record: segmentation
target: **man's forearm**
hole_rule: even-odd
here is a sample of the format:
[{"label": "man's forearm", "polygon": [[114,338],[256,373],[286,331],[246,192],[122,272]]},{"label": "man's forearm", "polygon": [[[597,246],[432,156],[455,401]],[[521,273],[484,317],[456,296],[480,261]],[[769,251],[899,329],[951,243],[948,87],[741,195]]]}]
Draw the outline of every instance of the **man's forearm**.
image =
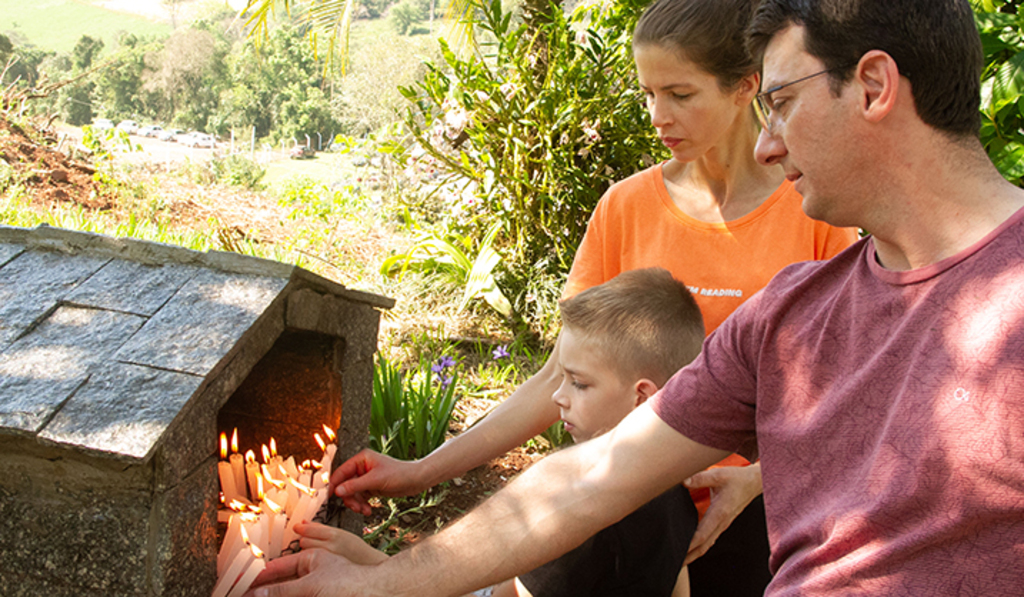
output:
[{"label": "man's forearm", "polygon": [[373,572],[396,595],[439,596],[460,595],[528,571],[564,553],[690,475],[721,459],[727,453],[700,445],[676,433],[648,409],[640,407],[611,433],[551,456],[530,469],[509,486],[443,532],[381,565]]}]

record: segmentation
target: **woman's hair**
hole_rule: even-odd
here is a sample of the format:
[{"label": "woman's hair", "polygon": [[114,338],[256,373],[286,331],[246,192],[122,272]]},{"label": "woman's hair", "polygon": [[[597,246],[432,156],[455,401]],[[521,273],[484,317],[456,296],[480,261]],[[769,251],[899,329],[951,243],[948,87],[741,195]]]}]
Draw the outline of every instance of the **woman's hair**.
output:
[{"label": "woman's hair", "polygon": [[700,352],[705,334],[701,313],[688,288],[662,268],[649,268],[627,271],[602,284],[588,289],[559,303],[563,325],[593,342],[622,377],[632,380],[648,378],[660,387],[678,370],[694,359]]},{"label": "woman's hair", "polygon": [[758,67],[747,50],[744,36],[753,8],[754,0],[658,0],[647,8],[638,21],[633,36],[633,46],[652,45],[672,49],[718,79],[719,86],[724,90],[732,90],[743,77],[758,71]]}]

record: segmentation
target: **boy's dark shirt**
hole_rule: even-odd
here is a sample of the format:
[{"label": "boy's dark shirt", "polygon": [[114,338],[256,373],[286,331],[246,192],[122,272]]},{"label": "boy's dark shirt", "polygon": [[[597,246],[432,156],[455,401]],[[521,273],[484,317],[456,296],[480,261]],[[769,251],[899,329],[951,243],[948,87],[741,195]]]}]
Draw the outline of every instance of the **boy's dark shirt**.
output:
[{"label": "boy's dark shirt", "polygon": [[589,597],[651,597],[671,595],[697,524],[697,513],[688,491],[677,485],[620,521],[605,529],[565,555],[519,577],[524,586],[536,597],[584,596]]}]

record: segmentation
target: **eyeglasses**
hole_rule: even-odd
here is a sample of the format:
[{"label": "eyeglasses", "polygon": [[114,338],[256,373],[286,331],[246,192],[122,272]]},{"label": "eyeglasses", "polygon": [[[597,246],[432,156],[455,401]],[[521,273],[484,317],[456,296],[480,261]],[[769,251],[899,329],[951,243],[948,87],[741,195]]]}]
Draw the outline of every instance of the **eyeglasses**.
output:
[{"label": "eyeglasses", "polygon": [[770,133],[772,132],[771,117],[774,103],[771,97],[772,94],[784,88],[813,78],[830,72],[835,69],[826,69],[780,85],[777,85],[756,95],[754,99],[753,105],[755,113],[762,128]]}]

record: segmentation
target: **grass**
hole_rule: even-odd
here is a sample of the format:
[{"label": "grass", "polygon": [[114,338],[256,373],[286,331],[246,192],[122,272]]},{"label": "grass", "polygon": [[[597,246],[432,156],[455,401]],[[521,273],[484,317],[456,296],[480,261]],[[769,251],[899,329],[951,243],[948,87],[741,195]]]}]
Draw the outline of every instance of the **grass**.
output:
[{"label": "grass", "polygon": [[115,12],[80,1],[70,0],[36,0],[29,2],[22,0],[0,0],[0,32],[10,36],[15,44],[26,41],[39,48],[65,53],[70,52],[83,34],[102,39],[107,50],[115,46],[119,32],[125,31],[141,36],[168,36],[171,32],[171,26],[133,15]]}]

